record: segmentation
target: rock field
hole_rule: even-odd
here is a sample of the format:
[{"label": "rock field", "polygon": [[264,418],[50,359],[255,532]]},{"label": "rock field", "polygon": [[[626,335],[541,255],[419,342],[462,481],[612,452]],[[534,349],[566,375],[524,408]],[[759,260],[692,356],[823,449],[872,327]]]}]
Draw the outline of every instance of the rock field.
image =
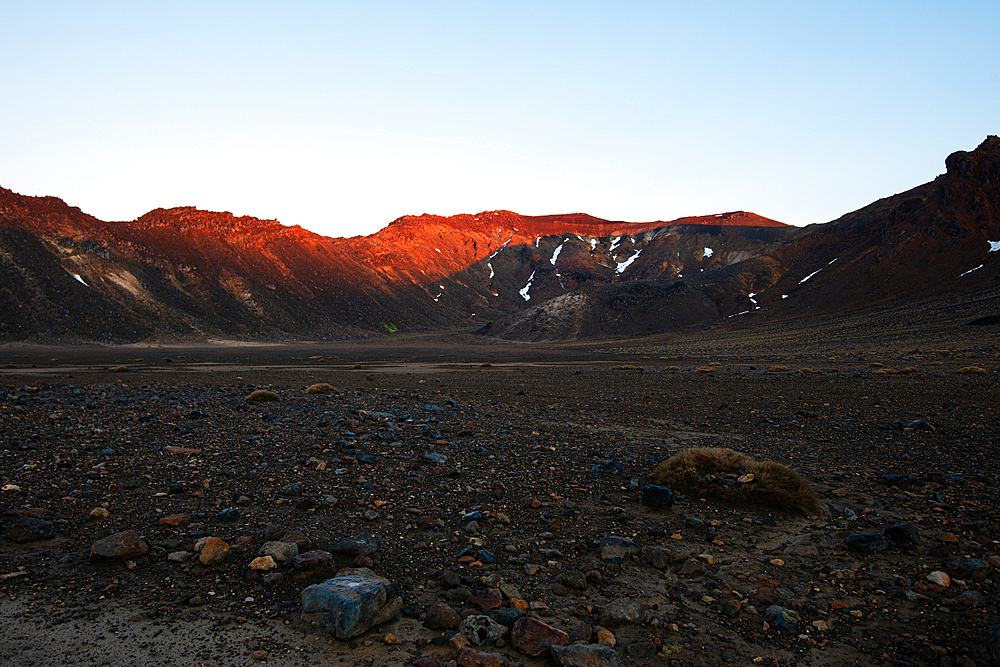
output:
[{"label": "rock field", "polygon": [[[184,349],[72,350],[10,347],[0,350],[0,474],[3,533],[0,543],[0,663],[23,665],[499,665],[1000,665],[1000,526],[997,516],[1000,433],[997,360],[928,352],[871,358],[856,354],[780,360],[736,355],[709,357],[561,354],[549,361],[517,356],[514,347],[488,347],[444,360],[431,353],[396,358],[388,348],[363,360],[294,348],[279,358],[249,348],[199,359]],[[807,517],[761,505],[730,506],[675,490],[673,496],[641,492],[657,462],[692,447],[721,447],[788,465],[806,478],[821,499],[822,512]],[[319,588],[340,575],[339,589],[360,591],[352,599]],[[751,483],[720,474],[713,484]]]}]

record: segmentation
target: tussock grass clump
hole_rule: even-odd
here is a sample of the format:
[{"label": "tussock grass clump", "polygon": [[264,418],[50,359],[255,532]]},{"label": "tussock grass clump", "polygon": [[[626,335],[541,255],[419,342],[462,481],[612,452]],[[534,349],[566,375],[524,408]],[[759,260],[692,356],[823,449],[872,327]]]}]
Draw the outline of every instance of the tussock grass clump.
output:
[{"label": "tussock grass clump", "polygon": [[777,365],[769,367],[768,372],[789,372],[792,370],[786,366]]},{"label": "tussock grass clump", "polygon": [[245,398],[246,401],[255,402],[277,402],[281,400],[281,398],[277,393],[266,390],[255,390]]},{"label": "tussock grass clump", "polygon": [[722,363],[717,361],[716,361],[709,362],[708,366],[720,366],[723,364]]},{"label": "tussock grass clump", "polygon": [[711,373],[716,371],[715,367],[706,366],[696,368],[694,372],[699,373]]},{"label": "tussock grass clump", "polygon": [[869,367],[874,368],[881,368],[885,366],[885,364],[878,362],[871,362],[870,364],[869,362]]},{"label": "tussock grass clump", "polygon": [[821,509],[816,493],[807,481],[792,469],[773,461],[757,460],[729,449],[715,448],[696,448],[683,451],[657,465],[650,475],[655,482],[698,498],[712,498],[739,505],[766,505],[805,515],[817,515]]},{"label": "tussock grass clump", "polygon": [[890,368],[879,368],[871,372],[872,375],[882,375],[895,374],[898,372],[894,369]]},{"label": "tussock grass clump", "polygon": [[107,368],[108,372],[116,373],[129,372],[130,370],[128,366],[122,365],[118,365],[116,366],[111,366]]},{"label": "tussock grass clump", "polygon": [[987,370],[981,367],[977,366],[967,366],[961,368],[956,371],[956,373],[963,374],[986,374],[989,372]]},{"label": "tussock grass clump", "polygon": [[809,373],[813,373],[812,369],[807,367],[803,367],[798,370],[799,373],[803,373],[807,374]]},{"label": "tussock grass clump", "polygon": [[639,366],[627,364],[623,364],[621,365],[616,365],[612,367],[612,370],[633,370],[642,371],[645,369]]},{"label": "tussock grass clump", "polygon": [[310,386],[305,389],[305,394],[329,394],[340,393],[338,390],[328,383],[318,383]]},{"label": "tussock grass clump", "polygon": [[917,368],[915,367],[909,366],[911,367],[905,367],[901,369],[899,369],[898,373],[903,374],[907,374],[919,372]]},{"label": "tussock grass clump", "polygon": [[680,367],[679,367],[675,365],[671,365],[666,367],[665,370],[674,372],[679,371],[680,371]]},{"label": "tussock grass clump", "polygon": [[492,364],[488,362],[483,362],[485,363],[481,363],[480,366],[482,368],[488,368],[492,367]]}]

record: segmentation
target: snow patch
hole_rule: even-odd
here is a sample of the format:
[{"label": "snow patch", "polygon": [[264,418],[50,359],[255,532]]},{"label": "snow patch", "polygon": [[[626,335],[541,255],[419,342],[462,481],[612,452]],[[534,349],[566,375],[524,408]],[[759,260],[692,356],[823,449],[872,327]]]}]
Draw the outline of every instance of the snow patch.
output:
[{"label": "snow patch", "polygon": [[704,247],[704,258],[709,258],[713,256],[714,252],[713,248],[708,247]]},{"label": "snow patch", "polygon": [[620,275],[622,273],[638,258],[641,253],[641,249],[623,262],[617,263],[616,271],[616,275]]},{"label": "snow patch", "polygon": [[439,253],[441,253],[441,250],[437,248],[435,248],[435,251]]},{"label": "snow patch", "polygon": [[760,309],[760,307],[754,297],[758,294],[755,293],[748,293],[748,298],[754,306],[754,310]]},{"label": "snow patch", "polygon": [[727,319],[738,316],[747,314],[751,312],[752,311],[746,310],[748,311],[744,311],[728,316]]},{"label": "snow patch", "polygon": [[820,272],[823,269],[820,269],[810,274],[804,278],[800,281],[799,280],[799,284],[802,284],[806,282],[811,278]]},{"label": "snow patch", "polygon": [[85,286],[89,287],[89,286],[81,276],[82,275],[74,273],[70,275],[72,275],[74,279],[75,279],[79,282]]},{"label": "snow patch", "polygon": [[789,295],[788,294],[784,294],[780,296],[783,299],[787,299]]},{"label": "snow patch", "polygon": [[528,293],[532,284],[535,273],[535,271],[533,271],[529,278],[527,283],[523,289],[519,290],[519,293],[526,302],[530,300],[530,296]]},{"label": "snow patch", "polygon": [[591,249],[592,253],[596,248],[597,243],[597,239],[595,238],[591,238],[590,241]]},{"label": "snow patch", "polygon": [[555,267],[557,258],[561,251],[565,243],[565,238],[561,244],[557,246],[553,253],[552,257],[550,261],[553,267],[554,265]]},{"label": "snow patch", "polygon": [[989,253],[1000,251],[1000,241],[988,241],[990,248]]},{"label": "snow patch", "polygon": [[983,268],[984,264],[980,264],[980,265],[963,273],[958,277],[962,277],[971,273],[979,269]]},{"label": "snow patch", "polygon": [[489,279],[492,280],[495,274],[494,270],[490,262],[486,262],[490,272]]},{"label": "snow patch", "polygon": [[840,258],[835,258],[835,259],[830,262],[829,262],[827,266],[831,265],[839,259]]},{"label": "snow patch", "polygon": [[609,254],[613,253],[620,243],[622,236],[617,236],[612,238],[612,243],[609,249]]}]

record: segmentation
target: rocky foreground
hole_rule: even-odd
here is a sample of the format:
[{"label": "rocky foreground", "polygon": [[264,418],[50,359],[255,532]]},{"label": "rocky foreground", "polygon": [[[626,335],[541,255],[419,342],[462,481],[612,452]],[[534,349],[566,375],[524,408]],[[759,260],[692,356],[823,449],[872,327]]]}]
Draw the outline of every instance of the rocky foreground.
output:
[{"label": "rocky foreground", "polygon": [[[279,664],[478,665],[1000,665],[998,489],[997,359],[962,359],[928,351],[889,359],[642,358],[554,363],[339,363],[317,354],[275,367],[260,359],[214,364],[146,355],[96,367],[7,356],[0,380],[2,534],[0,542],[1,636],[6,664],[191,665]],[[813,485],[824,509],[814,517],[765,506],[729,506],[676,493],[642,492],[656,463],[690,447],[723,447],[790,465]],[[720,474],[718,485],[742,483]]]}]

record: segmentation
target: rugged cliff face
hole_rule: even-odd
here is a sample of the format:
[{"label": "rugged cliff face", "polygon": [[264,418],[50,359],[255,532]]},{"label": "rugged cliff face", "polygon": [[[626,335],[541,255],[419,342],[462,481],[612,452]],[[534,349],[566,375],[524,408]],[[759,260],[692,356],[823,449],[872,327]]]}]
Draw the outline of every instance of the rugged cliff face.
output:
[{"label": "rugged cliff face", "polygon": [[160,337],[343,338],[395,331],[462,326],[493,335],[531,341],[659,332],[697,324],[728,321],[751,325],[755,318],[800,318],[848,311],[993,283],[1000,271],[1000,139],[991,136],[973,152],[957,152],[946,158],[947,172],[930,183],[874,203],[830,223],[798,229],[745,211],[645,223],[610,222],[580,213],[532,217],[501,210],[445,217],[428,215],[400,217],[373,236],[333,239],[273,221],[190,208],[156,209],[131,222],[103,222],[53,197],[26,197],[0,188],[0,340],[72,339],[123,342]]}]

